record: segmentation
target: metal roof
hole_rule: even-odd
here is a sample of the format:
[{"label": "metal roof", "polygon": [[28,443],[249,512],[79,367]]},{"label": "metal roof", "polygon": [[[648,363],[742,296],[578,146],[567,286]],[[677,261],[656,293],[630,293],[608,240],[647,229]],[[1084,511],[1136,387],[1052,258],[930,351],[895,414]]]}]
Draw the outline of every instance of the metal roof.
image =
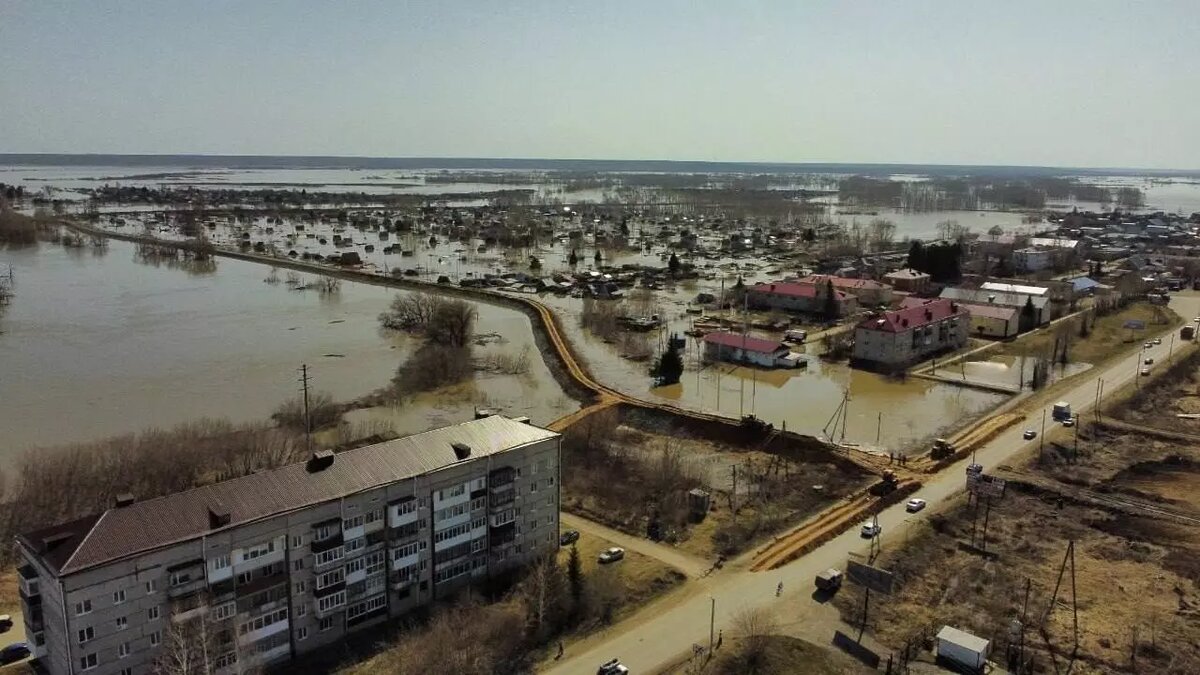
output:
[{"label": "metal roof", "polygon": [[[43,553],[43,559],[63,576],[159,548],[280,514],[340,498],[479,458],[555,437],[559,434],[497,415],[335,454],[330,467],[310,472],[307,461],[117,508],[69,524],[18,535],[33,552],[46,551],[45,541],[50,534],[62,535],[62,529],[75,524],[71,539],[58,544],[53,556]],[[213,529],[210,519],[210,508],[230,514],[228,524]],[[470,457],[460,460],[451,444],[461,443],[470,447]]]},{"label": "metal roof", "polygon": [[982,284],[980,288],[984,290],[994,291],[998,291],[1006,293],[1015,293],[1039,296],[1047,295],[1050,291],[1047,287],[998,282],[993,282],[989,281]]},{"label": "metal roof", "polygon": [[725,332],[713,332],[705,335],[703,339],[706,343],[741,349],[752,352],[769,354],[782,349],[786,349],[786,345],[780,342],[751,336]]},{"label": "metal roof", "polygon": [[977,654],[985,655],[989,652],[990,641],[945,624],[939,631],[937,635],[937,640],[946,641],[974,652]]}]

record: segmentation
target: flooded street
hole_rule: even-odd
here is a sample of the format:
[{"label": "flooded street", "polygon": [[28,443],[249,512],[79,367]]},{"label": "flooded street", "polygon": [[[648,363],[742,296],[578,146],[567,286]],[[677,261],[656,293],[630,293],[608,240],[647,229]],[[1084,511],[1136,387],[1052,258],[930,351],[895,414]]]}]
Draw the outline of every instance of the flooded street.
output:
[{"label": "flooded street", "polygon": [[[218,258],[215,272],[201,274],[135,261],[134,245],[112,240],[105,252],[48,245],[0,252],[0,270],[13,266],[17,294],[0,321],[0,428],[3,432],[0,463],[25,448],[88,440],[153,427],[165,427],[203,417],[224,417],[236,422],[265,420],[280,402],[299,393],[298,367],[307,362],[314,391],[329,391],[338,402],[355,399],[386,385],[403,359],[418,345],[414,337],[380,332],[377,318],[397,292],[384,288],[344,282],[337,295],[322,297],[315,291],[294,291],[285,284],[263,283],[271,271],[267,266]],[[496,352],[533,354],[528,374],[509,376],[478,373],[475,384],[448,403],[427,405],[422,399],[405,406],[403,415],[388,415],[398,433],[411,433],[470,417],[473,406],[492,406],[545,423],[578,407],[564,395],[537,354],[528,317],[513,311],[479,303],[476,333],[500,333],[505,342],[475,349],[476,356]]]}]

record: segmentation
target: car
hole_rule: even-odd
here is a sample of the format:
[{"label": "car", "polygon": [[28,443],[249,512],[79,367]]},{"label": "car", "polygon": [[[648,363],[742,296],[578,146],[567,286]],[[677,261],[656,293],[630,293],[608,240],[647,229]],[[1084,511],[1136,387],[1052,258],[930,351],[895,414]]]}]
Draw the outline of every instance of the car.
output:
[{"label": "car", "polygon": [[906,504],[906,511],[913,513],[923,510],[927,504],[925,500],[918,498],[912,498]]},{"label": "car", "polygon": [[1155,338],[1152,342],[1156,345],[1161,345],[1162,343],[1162,339],[1160,338]]},{"label": "car", "polygon": [[1147,365],[1151,365],[1155,362],[1153,357],[1148,357],[1144,359],[1144,364]]},{"label": "car", "polygon": [[614,658],[602,664],[598,670],[596,675],[626,675],[630,672],[627,667],[620,663],[619,659]]},{"label": "car", "polygon": [[873,538],[879,536],[882,530],[882,527],[873,521],[868,521],[861,526],[861,536],[867,538]]},{"label": "car", "polygon": [[598,563],[605,564],[615,562],[623,559],[625,552],[624,548],[616,547],[612,547],[600,553],[598,557]]},{"label": "car", "polygon": [[580,533],[575,530],[565,530],[560,535],[560,546],[566,546],[575,543],[580,538]]},{"label": "car", "polygon": [[1144,347],[1145,349],[1149,349],[1153,347],[1153,343],[1151,341],[1147,341],[1146,343],[1145,341]]},{"label": "car", "polygon": [[31,654],[28,644],[24,642],[16,642],[6,646],[0,650],[0,664],[7,664],[22,660]]},{"label": "car", "polygon": [[1151,371],[1151,369],[1147,367],[1143,367],[1140,372],[1141,377],[1142,376],[1149,376]]},{"label": "car", "polygon": [[1062,420],[1062,426],[1070,428],[1075,426],[1075,418],[1066,418]]},{"label": "car", "polygon": [[1026,429],[1023,434],[1023,438],[1026,440],[1031,440],[1037,437],[1037,431],[1030,429]]},{"label": "car", "polygon": [[13,627],[13,621],[11,615],[5,614],[0,615],[0,632],[5,632],[9,630]]}]

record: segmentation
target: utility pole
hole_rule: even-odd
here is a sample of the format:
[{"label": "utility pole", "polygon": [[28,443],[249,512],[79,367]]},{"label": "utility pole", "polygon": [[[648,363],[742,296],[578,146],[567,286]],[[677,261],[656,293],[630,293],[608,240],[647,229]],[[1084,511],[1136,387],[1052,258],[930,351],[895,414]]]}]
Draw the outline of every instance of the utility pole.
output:
[{"label": "utility pole", "polygon": [[1039,435],[1039,459],[1041,459],[1044,448],[1045,432],[1046,411],[1043,409],[1042,421],[1041,426],[1041,432]]},{"label": "utility pole", "polygon": [[306,454],[311,455],[312,448],[311,439],[311,434],[312,430],[309,403],[309,377],[306,364],[302,364],[300,381],[302,385],[303,397],[303,407],[305,426],[305,432]]},{"label": "utility pole", "polygon": [[878,412],[877,433],[876,445],[878,446],[880,442],[881,434],[882,415],[882,411]]},{"label": "utility pole", "polygon": [[1169,337],[1168,362],[1171,360],[1172,352],[1173,354],[1173,349],[1174,333],[1172,332]]},{"label": "utility pole", "polygon": [[710,633],[709,656],[712,656],[714,648],[714,638],[715,616],[715,597],[711,597],[710,624]]}]

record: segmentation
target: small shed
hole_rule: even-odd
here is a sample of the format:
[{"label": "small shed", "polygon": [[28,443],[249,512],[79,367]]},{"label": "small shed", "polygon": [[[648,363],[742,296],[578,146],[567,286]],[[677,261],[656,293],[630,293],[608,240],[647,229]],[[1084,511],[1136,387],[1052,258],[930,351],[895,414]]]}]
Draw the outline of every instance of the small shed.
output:
[{"label": "small shed", "polygon": [[991,645],[990,641],[947,625],[942,627],[937,635],[937,657],[939,661],[943,660],[951,664],[967,669],[971,672],[982,673],[984,669],[990,654]]},{"label": "small shed", "polygon": [[688,498],[689,514],[693,522],[699,522],[703,520],[709,511],[711,499],[710,494],[706,491],[696,487],[688,492]]}]

